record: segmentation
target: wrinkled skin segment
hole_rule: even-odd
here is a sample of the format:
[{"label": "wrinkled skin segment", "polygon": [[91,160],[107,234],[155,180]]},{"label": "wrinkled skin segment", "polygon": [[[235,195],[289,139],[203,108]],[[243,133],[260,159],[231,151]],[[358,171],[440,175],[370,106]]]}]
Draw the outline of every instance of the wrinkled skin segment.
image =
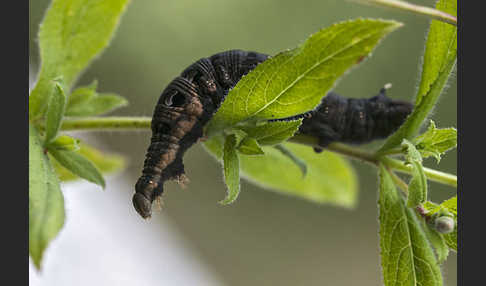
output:
[{"label": "wrinkled skin segment", "polygon": [[260,63],[267,59],[267,56],[257,53],[234,50],[213,55],[209,58],[204,58],[191,65],[169,84],[162,93],[155,108],[151,124],[152,136],[146,156],[142,173],[135,186],[136,192],[133,197],[133,203],[136,210],[143,218],[150,218],[152,210],[152,203],[163,194],[163,183],[168,180],[175,180],[179,182],[186,182],[183,160],[184,153],[203,136],[203,128],[223,101],[228,92],[238,81],[244,75],[256,67]]},{"label": "wrinkled skin segment", "polygon": [[205,123],[209,118],[209,114],[205,112],[203,107],[206,102],[198,96],[198,93],[194,84],[188,80],[182,77],[176,77],[169,85],[162,94],[155,109],[151,125],[152,133],[152,137],[147,153],[142,174],[135,186],[136,192],[133,198],[134,205],[138,213],[145,218],[150,217],[152,202],[163,193],[163,183],[167,180],[176,180],[180,181],[184,180],[184,168],[182,159],[183,155],[188,148],[202,136],[202,129]]},{"label": "wrinkled skin segment", "polygon": [[[168,180],[175,180],[180,183],[186,182],[183,160],[184,153],[203,136],[203,129],[224,100],[230,89],[234,87],[242,77],[269,57],[261,53],[232,50],[216,54],[208,58],[202,58],[187,68],[167,86],[161,95],[155,108],[151,124],[152,136],[145,160],[142,175],[136,183],[133,203],[136,210],[143,218],[151,217],[153,202],[159,199],[163,192],[163,183]],[[320,145],[324,147],[335,141],[350,143],[362,143],[388,136],[400,126],[411,111],[412,107],[411,103],[394,101],[386,97],[383,89],[378,96],[367,99],[348,99],[333,93],[328,94],[317,108],[297,117],[305,117],[298,133],[311,135],[319,138]]]},{"label": "wrinkled skin segment", "polygon": [[368,98],[362,98],[358,99],[342,97],[333,92],[329,92],[327,96],[322,99],[320,105],[314,110],[309,113],[303,121],[299,129],[299,133],[308,135],[319,138],[319,145],[324,147],[333,142],[341,142],[351,144],[361,144],[370,142],[377,139],[382,139],[387,137],[397,130],[411,112],[413,108],[412,104],[408,102],[393,100],[387,97],[385,88],[382,88],[378,95]]}]

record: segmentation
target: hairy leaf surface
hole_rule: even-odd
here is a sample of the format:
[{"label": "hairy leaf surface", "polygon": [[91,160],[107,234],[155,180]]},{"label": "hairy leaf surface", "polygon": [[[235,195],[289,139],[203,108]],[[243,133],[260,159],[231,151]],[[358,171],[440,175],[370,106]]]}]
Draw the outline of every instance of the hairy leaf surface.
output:
[{"label": "hairy leaf surface", "polygon": [[449,248],[444,237],[444,235],[435,230],[424,221],[422,224],[422,228],[423,228],[427,238],[433,247],[434,247],[437,258],[439,263],[443,263],[447,258],[449,253]]},{"label": "hairy leaf surface", "polygon": [[242,140],[238,147],[238,152],[245,155],[262,155],[265,153],[264,152],[261,147],[258,143],[256,139],[248,137],[246,137],[246,138]]},{"label": "hairy leaf surface", "polygon": [[298,129],[301,124],[302,120],[300,118],[299,120],[287,121],[265,122],[264,124],[256,126],[245,126],[239,127],[251,138],[255,138],[260,145],[275,145],[285,141],[292,137]]},{"label": "hairy leaf surface", "polygon": [[420,224],[413,210],[406,207],[404,199],[399,195],[389,174],[384,167],[380,164],[380,177],[379,210],[381,262],[385,286],[393,285],[414,286],[424,285],[433,286],[438,286],[442,285],[442,277],[438,263],[432,249]]},{"label": "hairy leaf surface", "polygon": [[237,84],[229,93],[222,105],[207,126],[207,134],[211,135],[247,119],[274,119],[290,117],[313,109],[334,85],[337,79],[343,75],[350,68],[361,62],[363,58],[367,57],[383,37],[400,26],[400,23],[393,21],[366,19],[359,19],[335,24],[312,35],[301,45],[294,49],[282,52],[260,64],[252,71],[240,80]]},{"label": "hairy leaf surface", "polygon": [[457,131],[455,128],[451,128],[437,129],[434,122],[431,120],[428,130],[424,133],[413,140],[415,144],[424,159],[430,156],[434,156],[439,163],[441,156],[445,152],[457,146]]},{"label": "hairy leaf surface", "polygon": [[222,201],[220,203],[224,205],[230,204],[234,202],[238,196],[240,191],[240,177],[239,172],[240,166],[239,161],[239,157],[236,149],[237,145],[237,140],[236,135],[232,134],[227,136],[224,143],[223,156],[223,167],[225,183],[228,190],[226,198]]},{"label": "hairy leaf surface", "polygon": [[67,93],[79,75],[88,65],[109,43],[119,22],[120,17],[129,0],[121,0],[100,1],[96,0],[53,0],[40,27],[39,34],[40,57],[42,64],[38,80],[29,98],[29,118],[33,119],[43,115],[47,102],[49,81],[59,76],[63,76],[66,86]]},{"label": "hairy leaf surface", "polygon": [[[383,151],[391,149],[399,145],[404,138],[411,140],[418,132],[423,122],[432,110],[444,88],[456,63],[457,55],[457,30],[456,26],[436,20],[432,20],[427,38],[425,53],[423,59],[421,82],[416,98],[415,106],[413,111],[404,124],[393,135],[389,137],[380,150]],[[448,13],[454,16],[457,16],[457,0],[439,0],[436,5],[437,9]]]},{"label": "hairy leaf surface", "polygon": [[425,175],[424,169],[422,165],[422,158],[420,153],[415,147],[412,143],[405,139],[403,139],[402,146],[406,152],[406,163],[412,165],[412,177],[409,183],[408,188],[409,196],[408,194],[407,205],[408,207],[413,208],[423,203],[427,200],[427,194],[428,190],[427,185],[427,179]]},{"label": "hairy leaf surface", "polygon": [[[102,152],[93,147],[90,146],[85,143],[79,143],[79,150],[75,149],[71,151],[78,151],[78,153],[93,163],[99,171],[103,174],[108,174],[120,171],[124,168],[126,164],[125,160],[122,156],[109,153]],[[80,178],[68,170],[55,160],[52,160],[53,165],[61,181],[70,181],[75,180]]]},{"label": "hairy leaf surface", "polygon": [[[240,164],[243,177],[262,187],[279,193],[293,196],[318,203],[327,203],[349,208],[355,207],[357,196],[357,178],[350,164],[338,155],[328,152],[317,154],[309,147],[291,143],[284,143],[283,145],[307,165],[307,173],[305,178],[302,174],[302,170],[296,165],[294,161],[275,148],[270,146],[262,147],[266,155],[258,156],[239,156]],[[222,159],[223,141],[222,136],[215,136],[204,143],[204,148],[218,160]]]},{"label": "hairy leaf surface", "polygon": [[46,155],[44,154],[42,145],[37,132],[33,126],[29,125],[29,253],[35,266],[40,270],[43,254],[50,241],[54,239],[59,232],[63,225],[65,216],[63,195],[61,191],[58,179]]},{"label": "hairy leaf surface", "polygon": [[111,93],[98,93],[96,90],[97,86],[97,82],[95,81],[87,86],[80,87],[73,91],[69,98],[66,110],[66,116],[92,116],[104,114],[124,106],[128,105],[128,101],[124,98],[118,95]]},{"label": "hairy leaf surface", "polygon": [[54,91],[51,96],[49,100],[46,119],[46,127],[45,140],[46,144],[50,143],[51,141],[55,139],[60,129],[65,110],[66,102],[66,96],[62,87],[60,83],[55,83],[54,87]]},{"label": "hairy leaf surface", "polygon": [[93,163],[83,156],[76,152],[68,150],[56,149],[50,149],[49,152],[60,164],[71,172],[76,175],[100,186],[104,188],[105,186],[105,182],[103,177],[100,171],[96,167]]}]

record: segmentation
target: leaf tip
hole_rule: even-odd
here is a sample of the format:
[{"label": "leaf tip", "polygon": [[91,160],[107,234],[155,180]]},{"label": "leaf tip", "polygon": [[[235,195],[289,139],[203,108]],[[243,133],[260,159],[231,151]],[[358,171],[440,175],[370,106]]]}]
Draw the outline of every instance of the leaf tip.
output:
[{"label": "leaf tip", "polygon": [[36,255],[30,255],[34,266],[37,271],[40,272],[42,271],[41,265],[42,257],[42,251],[38,256]]},{"label": "leaf tip", "polygon": [[106,183],[103,177],[101,177],[100,181],[96,183],[100,186],[101,186],[103,191],[106,189]]},{"label": "leaf tip", "polygon": [[236,201],[236,197],[232,198],[230,197],[226,197],[226,198],[220,201],[218,201],[218,204],[225,206],[229,205],[235,202]]},{"label": "leaf tip", "polygon": [[380,20],[387,23],[388,25],[389,23],[388,31],[392,31],[401,27],[404,26],[404,23],[394,20]]}]

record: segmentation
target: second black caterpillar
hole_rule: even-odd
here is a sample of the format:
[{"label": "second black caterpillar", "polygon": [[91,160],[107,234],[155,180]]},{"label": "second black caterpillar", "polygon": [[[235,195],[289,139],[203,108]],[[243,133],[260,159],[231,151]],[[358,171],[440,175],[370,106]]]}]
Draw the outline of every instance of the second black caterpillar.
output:
[{"label": "second black caterpillar", "polygon": [[[164,182],[170,180],[185,181],[185,175],[182,157],[187,150],[203,136],[203,129],[220,106],[228,92],[242,77],[269,57],[261,53],[232,50],[213,55],[199,60],[187,68],[167,86],[158,100],[151,123],[152,137],[146,156],[142,175],[136,183],[133,204],[138,213],[144,218],[151,217],[152,202],[161,196]],[[319,138],[319,143],[323,148],[333,141],[358,144],[389,136],[401,125],[412,110],[412,104],[387,98],[385,94],[385,89],[381,89],[378,95],[368,99],[359,99],[345,98],[331,92],[323,98],[319,106],[314,110],[307,113],[298,132]],[[299,115],[292,118],[304,116]]]}]

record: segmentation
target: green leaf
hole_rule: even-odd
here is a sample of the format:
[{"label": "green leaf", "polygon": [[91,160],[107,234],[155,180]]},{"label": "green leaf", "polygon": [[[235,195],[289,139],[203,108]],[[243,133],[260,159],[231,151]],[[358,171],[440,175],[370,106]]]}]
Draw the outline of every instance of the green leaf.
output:
[{"label": "green leaf", "polygon": [[49,100],[47,112],[46,127],[45,140],[45,144],[50,143],[57,135],[59,131],[61,125],[65,110],[66,102],[66,97],[63,89],[61,85],[57,81],[54,85],[54,91],[50,97]]},{"label": "green leaf", "polygon": [[448,234],[444,234],[443,236],[448,247],[456,252],[457,252],[457,220],[456,222],[456,227],[454,231]]},{"label": "green leaf", "polygon": [[292,137],[298,129],[301,124],[302,119],[297,120],[289,121],[284,121],[266,122],[260,125],[254,126],[247,126],[237,127],[242,129],[246,133],[249,138],[255,138],[260,145],[275,145],[285,141]]},{"label": "green leaf", "polygon": [[412,165],[412,177],[409,183],[408,189],[409,193],[407,203],[407,207],[413,208],[423,203],[427,200],[427,180],[422,164],[422,158],[420,154],[413,144],[404,138],[402,145],[406,152],[406,163]]},{"label": "green leaf", "polygon": [[440,205],[434,203],[430,201],[427,201],[422,205],[427,212],[431,214],[435,213],[436,212],[440,209]]},{"label": "green leaf", "polygon": [[50,149],[49,152],[60,164],[74,174],[91,182],[99,185],[104,188],[105,186],[105,182],[103,176],[93,163],[78,153],[72,151],[66,150]]},{"label": "green leaf", "polygon": [[407,163],[415,162],[422,163],[422,157],[420,153],[411,142],[405,139],[403,139],[402,144],[402,149],[404,150]]},{"label": "green leaf", "polygon": [[407,204],[408,207],[413,208],[417,206],[426,201],[427,197],[427,179],[424,172],[423,167],[421,164],[414,161],[411,163],[412,167],[412,177],[409,183],[408,189],[409,193]]},{"label": "green leaf", "polygon": [[417,285],[438,286],[443,284],[442,278],[439,266],[432,249],[420,224],[415,214],[412,209],[406,207],[403,199],[398,193],[389,174],[384,167],[380,164],[380,181],[379,206],[380,236],[381,262],[384,282],[385,286],[392,285]]},{"label": "green leaf", "polygon": [[443,235],[432,228],[423,220],[422,223],[422,228],[423,228],[427,238],[435,250],[436,256],[437,254],[438,263],[441,264],[447,259],[449,252],[449,248]]},{"label": "green leaf", "polygon": [[43,151],[40,139],[37,132],[34,127],[29,124],[29,252],[35,266],[40,270],[43,254],[50,241],[58,234],[64,223],[65,212],[63,195],[60,188],[59,182],[50,163]]},{"label": "green leaf", "polygon": [[428,213],[426,214],[431,216],[444,210],[451,214],[452,214],[456,226],[453,232],[447,234],[443,234],[445,241],[449,248],[457,252],[457,196],[455,196],[443,202],[442,204],[438,205],[428,201],[423,205]]},{"label": "green leaf", "polygon": [[449,199],[443,202],[440,206],[445,209],[456,217],[457,217],[457,196],[454,196]]},{"label": "green leaf", "polygon": [[203,145],[204,149],[218,161],[221,161],[223,154],[224,141],[224,137],[222,135],[219,135],[212,137],[207,140],[203,142]]},{"label": "green leaf", "polygon": [[[432,20],[427,38],[427,39],[423,61],[423,67],[421,77],[421,81],[416,100],[417,105],[429,94],[435,82],[441,73],[447,70],[449,65],[456,61],[457,45],[457,27],[437,20]],[[436,5],[436,9],[447,13],[453,16],[457,16],[457,0],[439,0]]]},{"label": "green leaf", "polygon": [[66,135],[63,135],[59,136],[53,141],[46,146],[50,149],[58,149],[74,151],[78,151],[80,148],[79,144],[80,140]]},{"label": "green leaf", "polygon": [[240,129],[232,129],[234,130],[230,130],[227,135],[234,135],[235,137],[235,146],[239,146],[244,139],[248,138],[248,136],[246,132]]},{"label": "green leaf", "polygon": [[[84,143],[79,143],[80,148],[78,153],[83,156],[87,159],[91,161],[102,174],[107,174],[117,172],[124,169],[126,165],[126,163],[123,157],[118,155],[106,153],[100,151]],[[70,181],[75,180],[80,178],[68,170],[56,161],[52,159],[52,162],[59,177],[61,181]]]},{"label": "green leaf", "polygon": [[[339,156],[330,152],[316,153],[309,147],[291,143],[282,144],[307,165],[307,175],[303,178],[300,168],[287,156],[280,151],[270,146],[262,147],[266,155],[258,156],[239,156],[242,175],[248,180],[266,189],[318,203],[328,203],[348,208],[355,207],[357,196],[357,178],[350,164]],[[223,146],[223,136],[215,136],[204,142],[205,149],[217,159],[221,161]]]},{"label": "green leaf", "polygon": [[84,104],[75,106],[69,109],[66,115],[71,116],[90,116],[101,115],[112,111],[118,108],[128,105],[128,101],[124,98],[118,95],[114,94],[101,94],[92,98]]},{"label": "green leaf", "polygon": [[[423,122],[435,105],[446,84],[449,77],[455,65],[457,56],[457,31],[456,26],[436,20],[432,20],[427,39],[423,60],[421,80],[420,86],[417,95],[414,110],[397,132],[390,136],[379,151],[384,151],[389,150],[397,146],[401,143],[403,138],[412,139],[419,130]],[[436,9],[450,14],[456,17],[457,13],[457,0],[439,0],[436,5]]]},{"label": "green leaf", "polygon": [[87,102],[94,96],[97,94],[96,90],[98,85],[98,81],[96,80],[92,80],[94,81],[90,84],[86,86],[82,86],[77,88],[69,95],[67,107],[66,109],[66,113],[68,113],[68,111],[74,107],[79,105],[83,105]]},{"label": "green leaf", "polygon": [[232,134],[227,136],[224,144],[223,163],[224,177],[225,181],[228,191],[226,198],[219,202],[224,205],[230,204],[234,202],[238,196],[240,191],[240,178],[239,171],[240,167],[238,154],[236,150],[237,144],[237,140],[236,135]]},{"label": "green leaf", "polygon": [[439,164],[442,155],[447,151],[457,146],[457,131],[455,128],[437,129],[434,122],[431,120],[428,130],[426,132],[414,139],[414,142],[417,148],[422,155],[423,158],[426,158],[430,156],[434,156]]},{"label": "green leaf", "polygon": [[129,0],[121,0],[102,1],[96,0],[73,0],[69,1],[59,0],[53,0],[40,27],[39,34],[40,55],[42,63],[38,81],[29,98],[29,119],[34,119],[43,115],[45,111],[49,87],[49,81],[58,76],[63,76],[66,84],[65,91],[69,90],[79,75],[88,65],[109,43],[119,22],[120,17]]},{"label": "green leaf", "polygon": [[92,84],[78,88],[70,95],[66,111],[66,116],[92,116],[104,114],[114,110],[115,109],[128,105],[128,101],[124,98],[118,95],[106,93],[107,94],[100,94],[96,92],[97,83],[95,80]]},{"label": "green leaf", "polygon": [[383,37],[400,26],[400,23],[393,21],[366,19],[359,19],[335,24],[312,35],[301,45],[294,49],[282,52],[260,64],[252,71],[240,80],[230,92],[221,106],[207,126],[206,134],[210,136],[219,132],[240,122],[252,119],[256,120],[285,118],[306,112],[317,106],[321,100],[334,85],[337,79],[352,67],[361,62],[363,58],[368,56]]},{"label": "green leaf", "polygon": [[264,153],[257,141],[253,138],[246,137],[246,138],[242,140],[242,141],[237,148],[239,153],[246,155],[263,155]]},{"label": "green leaf", "polygon": [[457,217],[457,196],[454,196],[449,199],[443,202],[442,204],[438,205],[432,202],[428,201],[423,204],[423,206],[427,212],[428,215],[433,215],[440,212],[444,210],[450,213],[455,217]]}]

